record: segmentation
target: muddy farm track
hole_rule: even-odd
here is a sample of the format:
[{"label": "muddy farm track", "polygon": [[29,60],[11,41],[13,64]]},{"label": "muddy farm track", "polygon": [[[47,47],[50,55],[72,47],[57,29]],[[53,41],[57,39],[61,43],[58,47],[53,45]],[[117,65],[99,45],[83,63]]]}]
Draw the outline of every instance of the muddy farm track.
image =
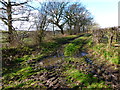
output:
[{"label": "muddy farm track", "polygon": [[[87,40],[83,40],[79,49],[75,55],[73,56],[72,56],[75,60],[71,60],[67,61],[66,59],[72,58],[69,56],[65,56],[64,53],[64,49],[66,46],[67,45],[71,43],[75,43],[72,41],[79,39],[79,38],[84,36],[85,35],[80,35],[80,36],[70,39],[64,42],[58,42],[62,44],[61,45],[56,51],[57,52],[52,53],[48,56],[44,56],[36,61],[33,59],[30,60],[25,62],[25,64],[30,66],[31,67],[33,71],[31,72],[36,72],[24,79],[19,81],[19,83],[23,83],[23,84],[27,81],[31,81],[36,83],[32,83],[28,88],[35,89],[32,87],[38,86],[40,86],[35,88],[37,89],[41,88],[42,89],[46,89],[51,90],[51,89],[55,90],[64,89],[74,89],[72,90],[86,88],[88,87],[85,84],[85,82],[78,82],[75,78],[69,77],[72,79],[68,79],[69,73],[67,77],[66,75],[66,71],[72,68],[73,70],[73,68],[79,72],[83,72],[86,75],[92,75],[90,76],[91,78],[95,77],[96,82],[94,83],[97,83],[101,81],[105,82],[105,85],[109,87],[106,88],[111,88],[117,90],[119,90],[120,88],[120,66],[118,65],[115,66],[114,64],[109,65],[104,62],[100,63],[99,64],[99,60],[96,59],[98,58],[92,59],[88,57],[94,57],[90,54],[92,54],[92,52],[84,50],[83,47],[87,44]],[[10,81],[15,80],[19,80],[19,75],[10,80]],[[94,81],[91,80],[89,83],[91,86]],[[7,86],[5,85],[4,87],[4,78],[3,80],[3,89]],[[78,83],[74,86],[69,85],[71,84],[75,84],[73,83]],[[114,66],[119,69],[114,70],[113,68]],[[85,61],[80,61],[81,59],[82,57],[84,60]],[[22,88],[18,86],[17,88]],[[67,81],[72,80],[69,82]],[[77,61],[74,61],[76,60],[77,58]],[[10,87],[13,88],[15,87]],[[80,75],[79,77],[81,77]],[[25,88],[24,86],[23,88]]]}]

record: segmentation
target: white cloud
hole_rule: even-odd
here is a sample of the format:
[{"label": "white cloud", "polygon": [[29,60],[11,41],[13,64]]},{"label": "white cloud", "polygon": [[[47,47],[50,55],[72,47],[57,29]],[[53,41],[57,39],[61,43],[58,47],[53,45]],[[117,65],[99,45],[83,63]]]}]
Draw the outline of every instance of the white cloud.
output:
[{"label": "white cloud", "polygon": [[47,1],[54,2],[80,2],[80,0],[36,0],[34,1],[45,2],[49,2]]},{"label": "white cloud", "polygon": [[88,3],[91,2],[119,2],[119,0],[75,0],[77,1],[88,2]]},{"label": "white cloud", "polygon": [[[21,2],[26,2],[28,0],[12,0],[10,1]],[[7,2],[9,1],[7,0],[3,0]]]},{"label": "white cloud", "polygon": [[85,3],[87,5],[87,9],[91,12],[94,17],[95,21],[102,27],[104,28],[105,27],[111,27],[119,25],[118,24],[118,1],[120,0],[82,0],[84,5]]},{"label": "white cloud", "polygon": [[0,20],[0,30],[7,30],[7,26]]},{"label": "white cloud", "polygon": [[100,26],[104,28],[105,27],[111,27],[119,25],[118,24],[118,19],[117,15],[109,15],[103,16],[105,15],[99,15],[101,16],[96,16],[96,18],[95,18],[97,22],[98,22]]}]

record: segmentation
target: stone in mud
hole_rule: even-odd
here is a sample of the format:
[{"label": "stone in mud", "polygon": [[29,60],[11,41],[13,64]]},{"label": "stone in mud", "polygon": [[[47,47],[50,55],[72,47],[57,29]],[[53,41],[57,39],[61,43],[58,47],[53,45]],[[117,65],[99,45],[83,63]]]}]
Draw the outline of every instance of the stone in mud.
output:
[{"label": "stone in mud", "polygon": [[53,88],[55,89],[60,88],[60,84],[58,82]]},{"label": "stone in mud", "polygon": [[39,65],[43,66],[45,64],[42,62],[40,62]]},{"label": "stone in mud", "polygon": [[50,74],[49,76],[46,77],[49,79],[53,77],[56,77],[56,74],[52,73],[54,74]]},{"label": "stone in mud", "polygon": [[58,79],[55,80],[49,84],[49,87],[51,87],[58,83]]},{"label": "stone in mud", "polygon": [[47,80],[48,83],[53,81],[58,78],[55,77],[53,77]]},{"label": "stone in mud", "polygon": [[47,78],[43,75],[39,77],[40,82],[41,81],[45,81],[46,79]]}]

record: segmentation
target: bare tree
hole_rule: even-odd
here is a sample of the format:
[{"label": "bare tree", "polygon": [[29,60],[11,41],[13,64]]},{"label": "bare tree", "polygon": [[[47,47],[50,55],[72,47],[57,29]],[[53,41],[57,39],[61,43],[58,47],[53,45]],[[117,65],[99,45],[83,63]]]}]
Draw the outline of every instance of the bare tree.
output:
[{"label": "bare tree", "polygon": [[47,14],[47,17],[50,23],[55,25],[59,28],[60,28],[62,34],[64,34],[64,33],[63,29],[66,22],[65,23],[64,16],[64,12],[66,7],[68,3],[66,2],[46,2],[48,3],[43,3],[42,7],[43,11]]},{"label": "bare tree", "polygon": [[[12,44],[14,39],[14,34],[15,28],[13,26],[13,22],[16,21],[27,21],[28,19],[28,17],[24,16],[25,17],[14,18],[13,15],[19,15],[20,13],[24,13],[24,10],[23,12],[19,12],[25,7],[23,5],[27,4],[28,0],[24,1],[26,2],[21,2],[13,0],[6,0],[8,1],[4,0],[0,0],[0,6],[1,4],[0,11],[1,11],[0,14],[0,20],[2,20],[3,21],[6,26],[7,24],[8,30],[8,40],[10,44]],[[19,9],[16,10],[15,7],[18,7],[19,5]]]},{"label": "bare tree", "polygon": [[35,40],[36,38],[36,43],[39,44],[41,43],[45,35],[45,31],[46,31],[48,25],[47,16],[42,14],[43,13],[38,12],[36,16],[35,17],[35,21],[34,22],[36,29],[36,34],[35,38],[36,36]]},{"label": "bare tree", "polygon": [[81,26],[82,27],[84,32],[84,26],[90,25],[92,20],[91,14],[89,13],[87,9],[83,6],[82,5],[81,3],[74,3],[70,5],[69,5],[66,10],[65,15],[65,19],[66,17],[67,24],[69,27],[70,33],[73,26],[74,28],[74,33],[76,30],[76,34],[78,32],[79,34]]}]

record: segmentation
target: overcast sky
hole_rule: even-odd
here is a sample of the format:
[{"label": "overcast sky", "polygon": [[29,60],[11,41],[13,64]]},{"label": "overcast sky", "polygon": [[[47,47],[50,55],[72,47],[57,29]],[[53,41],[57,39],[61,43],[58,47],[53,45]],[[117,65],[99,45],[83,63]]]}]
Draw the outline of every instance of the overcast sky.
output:
[{"label": "overcast sky", "polygon": [[[86,8],[91,12],[94,17],[94,19],[102,28],[107,27],[118,26],[118,4],[119,0],[71,0],[72,1],[72,2],[76,2],[81,1],[83,5],[85,5]],[[33,1],[35,2],[31,4],[33,5],[33,4],[37,6],[37,3],[35,3],[37,1],[48,1],[46,0],[35,0]],[[63,1],[70,1],[70,0],[59,0],[58,1]],[[3,26],[0,26],[0,29],[3,29]],[[57,1],[57,0],[55,0],[53,1]],[[25,0],[20,0],[23,1]],[[51,0],[52,2],[53,0]]]}]

